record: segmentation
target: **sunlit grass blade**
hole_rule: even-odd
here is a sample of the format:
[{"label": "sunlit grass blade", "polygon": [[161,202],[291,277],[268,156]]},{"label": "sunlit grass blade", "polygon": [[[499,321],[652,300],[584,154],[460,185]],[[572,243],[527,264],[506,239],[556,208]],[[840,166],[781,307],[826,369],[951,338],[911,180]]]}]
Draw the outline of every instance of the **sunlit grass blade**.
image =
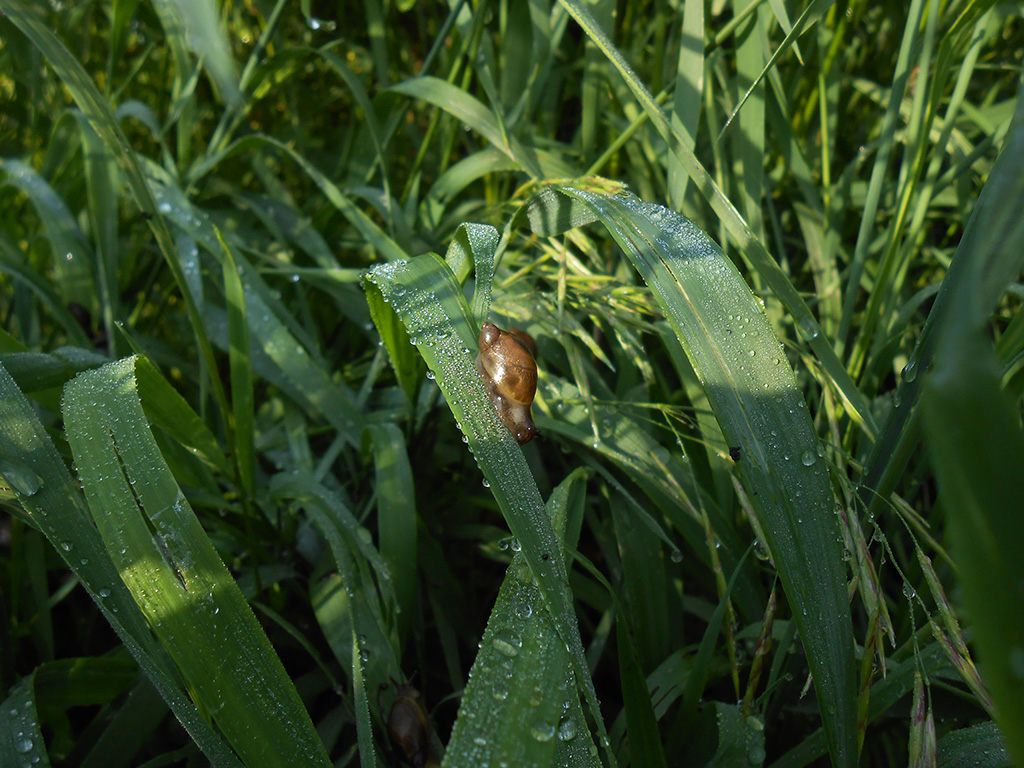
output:
[{"label": "sunlit grass blade", "polygon": [[[599,767],[596,748],[583,718],[567,648],[561,640],[522,552],[514,554],[492,611],[460,706],[460,710],[443,765],[451,768],[484,764],[535,765],[566,764],[557,760],[573,757],[572,765]],[[585,476],[578,471],[565,480],[553,493],[545,511],[560,539],[565,535],[567,514],[573,485],[580,485]],[[556,556],[561,560],[566,555],[561,545]],[[563,543],[566,549],[574,548],[573,540]]]},{"label": "sunlit grass blade", "polygon": [[123,582],[91,519],[85,500],[32,409],[4,368],[0,365],[0,476],[10,485],[26,512],[83,584],[106,618],[191,736],[210,759],[226,766],[241,765],[221,738],[202,717],[181,688],[177,672],[154,638],[131,594]]},{"label": "sunlit grass blade", "polygon": [[565,196],[594,210],[654,293],[702,383],[728,444],[737,448],[736,470],[751,498],[798,625],[821,703],[820,710],[835,766],[851,766],[857,763],[856,720],[856,689],[852,625],[834,501],[823,454],[793,372],[763,311],[733,264],[709,238],[687,219],[625,193],[610,197],[558,185],[534,199],[530,218],[539,223],[573,218],[552,209],[573,205]]},{"label": "sunlit grass blade", "polygon": [[367,291],[378,291],[401,317],[443,394],[513,534],[519,540],[528,567],[536,579],[555,627],[568,649],[575,675],[602,735],[604,731],[597,704],[596,693],[587,668],[562,558],[553,556],[559,550],[550,521],[544,513],[539,490],[517,442],[499,418],[476,371],[474,360],[479,338],[466,301],[448,265],[433,253],[415,259],[378,266],[367,275]]},{"label": "sunlit grass blade", "polygon": [[164,648],[168,651],[198,706],[219,726],[244,762],[251,765],[291,765],[298,755],[308,765],[327,765],[327,756],[299,696],[269,642],[168,469],[149,430],[134,381],[135,358],[129,358],[80,375],[65,388],[64,413],[68,435],[96,527],[119,572]]}]

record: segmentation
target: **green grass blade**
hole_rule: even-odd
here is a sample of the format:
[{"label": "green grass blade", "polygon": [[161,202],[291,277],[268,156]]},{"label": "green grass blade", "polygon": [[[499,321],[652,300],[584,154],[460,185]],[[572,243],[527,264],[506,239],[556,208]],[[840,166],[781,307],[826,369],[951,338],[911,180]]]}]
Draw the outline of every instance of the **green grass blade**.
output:
[{"label": "green grass blade", "polygon": [[221,249],[217,253],[221,261],[227,314],[232,413],[232,442],[240,484],[248,496],[252,494],[254,486],[255,462],[254,387],[250,351],[250,338],[246,307],[246,298],[238,267],[231,249],[218,230],[217,235]]},{"label": "green grass blade", "polygon": [[582,687],[601,734],[605,735],[595,692],[586,664],[563,562],[552,554],[559,551],[549,519],[545,516],[539,491],[519,445],[499,418],[473,365],[479,339],[471,312],[448,265],[433,253],[415,259],[381,265],[368,272],[367,291],[376,291],[395,309],[434,376],[511,530],[521,544],[523,555],[539,586],[561,640],[567,646],[578,684]]},{"label": "green grass blade", "polygon": [[417,560],[417,521],[415,487],[405,439],[397,425],[391,424],[369,425],[363,433],[370,439],[376,475],[378,544],[381,556],[392,576],[399,614],[396,620],[399,638],[404,641],[414,615],[419,579]]},{"label": "green grass blade", "polygon": [[448,249],[445,258],[459,282],[463,284],[470,273],[475,274],[472,312],[477,325],[482,324],[487,318],[490,310],[492,285],[495,266],[495,254],[499,239],[498,231],[493,226],[471,223],[464,223],[458,227]]},{"label": "green grass blade", "polygon": [[361,650],[354,624],[351,638],[353,681],[353,696],[356,713],[357,735],[359,750],[360,765],[364,768],[376,768],[377,764],[372,733],[372,722],[370,716],[363,669],[363,655],[365,651]]},{"label": "green grass blade", "polygon": [[[491,615],[460,706],[460,710],[444,760],[445,768],[484,765],[564,765],[567,758],[573,766],[599,766],[596,747],[590,738],[580,705],[568,652],[544,604],[544,600],[522,551],[513,556]],[[564,534],[571,489],[585,477],[577,471],[557,487],[542,514],[549,518],[560,539]],[[558,560],[565,555],[560,546]]]},{"label": "green grass blade", "polygon": [[64,413],[68,435],[96,527],[121,575],[160,642],[168,650],[197,704],[215,721],[244,762],[250,765],[292,765],[297,758],[309,765],[328,765],[327,755],[303,705],[273,649],[167,467],[147,425],[135,383],[135,358],[129,358],[80,375],[65,388]]},{"label": "green grass blade", "polygon": [[[855,668],[851,616],[848,602],[838,523],[823,454],[793,373],[768,320],[736,268],[703,232],[683,217],[624,193],[609,198],[569,187],[554,188],[593,209],[653,291],[698,375],[729,445],[739,447],[738,474],[751,497],[801,633],[819,697],[820,709],[835,766],[851,766],[857,763]],[[534,201],[534,207],[558,207],[554,192],[546,192]],[[552,212],[543,217],[555,220],[568,216]]]},{"label": "green grass blade", "polygon": [[70,569],[80,580],[114,629],[193,739],[210,759],[219,765],[239,766],[238,760],[220,737],[202,717],[181,688],[178,676],[169,659],[155,642],[151,631],[119,574],[89,515],[85,500],[32,409],[5,369],[0,365],[0,476],[11,486],[31,520],[48,539]]},{"label": "green grass blade", "polygon": [[1011,768],[1012,764],[998,729],[994,723],[983,723],[953,731],[940,738],[937,745],[937,764],[939,768]]},{"label": "green grass blade", "polygon": [[7,766],[37,765],[43,768],[49,768],[50,764],[41,728],[41,721],[37,707],[35,687],[35,673],[28,675],[12,687],[3,703],[0,712],[0,764]]},{"label": "green grass blade", "polygon": [[1018,245],[1024,233],[1019,207],[1024,191],[1024,99],[1019,102],[1010,133],[970,221],[943,287],[947,298],[937,335],[934,367],[924,383],[924,423],[933,455],[932,460],[949,520],[951,538],[983,672],[1009,752],[1018,763],[1024,761],[1024,678],[1019,674],[1024,638],[1024,566],[1018,547],[1024,532],[1024,485],[1019,467],[1024,466],[1024,432],[1020,429],[1018,399],[1002,387],[1003,371],[989,337],[990,313],[1002,291],[1019,276],[1024,260]]}]

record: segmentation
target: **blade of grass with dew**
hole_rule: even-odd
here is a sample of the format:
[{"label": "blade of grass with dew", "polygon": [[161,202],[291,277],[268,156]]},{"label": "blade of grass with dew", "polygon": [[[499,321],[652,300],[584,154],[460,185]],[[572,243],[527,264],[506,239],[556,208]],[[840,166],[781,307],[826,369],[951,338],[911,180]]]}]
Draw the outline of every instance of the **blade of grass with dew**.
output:
[{"label": "blade of grass with dew", "polygon": [[[854,418],[870,437],[878,432],[867,399],[860,391],[833,349],[831,343],[821,332],[817,321],[789,278],[750,230],[743,218],[687,146],[684,137],[673,131],[671,124],[652,96],[605,34],[594,22],[588,11],[579,0],[560,0],[562,4],[609,59],[635,96],[654,126],[733,238],[739,243],[739,250],[792,315],[802,337],[814,353]],[[800,30],[806,11],[797,22],[791,35]],[[820,1],[814,0],[808,11]]]},{"label": "blade of grass with dew", "polygon": [[[575,686],[568,651],[544,605],[542,594],[521,551],[512,558],[490,617],[460,705],[460,709],[443,764],[445,768],[477,766],[482,764],[600,766],[596,747],[590,738]],[[570,507],[581,504],[586,474],[577,469],[553,491],[545,509],[540,512],[549,518],[560,542],[566,534],[566,521]],[[550,558],[564,559],[575,547],[575,540],[566,540]]]},{"label": "blade of grass with dew", "polygon": [[360,647],[355,626],[352,626],[351,645],[353,680],[353,702],[355,710],[360,762],[361,768],[376,768],[378,764],[375,753],[371,720],[366,692],[365,680],[363,674],[364,652]]},{"label": "blade of grass with dew", "polygon": [[36,672],[32,671],[11,688],[0,709],[0,764],[7,766],[39,766],[49,768],[50,763],[42,730],[42,720],[40,716],[35,687]]},{"label": "blade of grass with dew", "polygon": [[939,739],[937,746],[937,768],[1011,768],[1012,764],[997,726],[993,723],[983,723],[951,731]]},{"label": "blade of grass with dew", "polygon": [[158,639],[167,650],[200,708],[218,725],[243,761],[251,765],[292,765],[297,758],[310,765],[329,765],[325,750],[292,683],[234,581],[214,549],[161,456],[145,418],[135,381],[136,358],[128,358],[79,375],[65,389],[64,414],[69,441],[81,476],[92,517],[111,557]]},{"label": "blade of grass with dew", "polygon": [[610,198],[559,184],[535,197],[526,213],[542,234],[550,235],[546,222],[571,220],[580,216],[551,209],[585,206],[595,212],[652,290],[701,380],[728,443],[740,449],[737,471],[750,494],[800,630],[821,705],[820,710],[835,766],[851,766],[857,763],[856,688],[852,624],[840,545],[841,537],[823,453],[795,379],[772,328],[735,266],[704,233],[684,217],[625,193]]},{"label": "blade of grass with dew", "polygon": [[967,227],[943,286],[948,305],[936,332],[934,365],[923,386],[924,424],[931,448],[933,464],[951,528],[950,535],[982,669],[1009,752],[1017,762],[1024,762],[1024,677],[1019,673],[1024,652],[1024,562],[1020,559],[1019,543],[1024,537],[1024,483],[1019,469],[1024,465],[1024,434],[1020,427],[1020,404],[1003,388],[1002,370],[990,339],[989,319],[998,296],[1018,277],[1024,261],[1019,245],[1024,229],[1018,205],[1024,193],[1024,103],[1021,99],[1009,134]]},{"label": "blade of grass with dew", "polygon": [[437,382],[514,536],[519,540],[528,568],[536,579],[561,640],[567,646],[575,675],[597,724],[599,735],[606,738],[595,691],[586,662],[562,560],[551,555],[559,551],[551,523],[544,513],[539,491],[518,444],[499,418],[476,371],[474,361],[479,338],[466,301],[448,265],[434,253],[416,259],[379,265],[367,273],[367,301],[389,303],[401,318]]},{"label": "blade of grass with dew", "polygon": [[495,252],[499,242],[499,233],[493,226],[471,223],[463,223],[457,229],[446,252],[445,259],[459,282],[463,284],[471,272],[474,274],[474,293],[472,305],[472,313],[477,325],[481,325],[487,318],[491,302],[491,290],[495,266]]},{"label": "blade of grass with dew", "polygon": [[10,485],[35,526],[47,536],[54,548],[85,587],[108,621],[199,747],[216,765],[241,766],[228,746],[200,714],[181,688],[179,676],[171,661],[155,640],[142,614],[120,576],[92,521],[78,485],[72,478],[30,405],[5,369],[0,365],[0,476]]}]

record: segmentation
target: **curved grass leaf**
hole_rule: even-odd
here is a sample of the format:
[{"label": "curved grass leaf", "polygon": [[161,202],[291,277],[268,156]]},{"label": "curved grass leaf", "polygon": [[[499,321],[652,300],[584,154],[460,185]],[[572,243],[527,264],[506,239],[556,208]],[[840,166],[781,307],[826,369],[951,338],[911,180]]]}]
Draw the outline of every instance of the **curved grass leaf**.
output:
[{"label": "curved grass leaf", "polygon": [[238,760],[185,694],[177,671],[164,651],[156,642],[142,614],[121,578],[95,526],[78,485],[72,478],[30,405],[5,369],[0,364],[0,475],[10,486],[35,526],[43,533],[85,587],[108,621],[199,747],[217,766],[239,766]]},{"label": "curved grass leaf", "polygon": [[0,710],[0,764],[7,766],[29,765],[49,768],[50,764],[41,728],[41,723],[36,701],[35,682],[35,673],[28,675],[12,687]]},{"label": "curved grass leaf", "polygon": [[476,327],[460,287],[448,265],[434,253],[411,260],[401,260],[377,266],[367,274],[367,288],[371,302],[382,301],[394,308],[433,374],[514,536],[521,544],[523,556],[538,585],[561,641],[567,646],[577,682],[582,688],[601,735],[605,735],[595,692],[586,664],[563,560],[553,555],[560,550],[534,479],[517,442],[499,418],[475,369],[474,359],[478,344]]},{"label": "curved grass leaf", "polygon": [[[506,764],[510,766],[545,765],[600,766],[596,747],[590,738],[576,689],[568,651],[550,617],[535,579],[521,551],[513,556],[490,617],[460,705],[460,709],[443,765],[447,768]],[[560,540],[565,534],[570,495],[586,476],[577,470],[554,490],[544,513],[550,518]],[[566,549],[574,548],[574,542],[565,542]]]},{"label": "curved grass leaf", "polygon": [[648,204],[627,193],[609,197],[566,186],[556,186],[536,197],[527,214],[543,234],[552,234],[549,224],[587,219],[586,208],[604,224],[653,291],[699,377],[729,445],[739,448],[738,474],[750,496],[799,627],[818,694],[822,719],[835,766],[855,766],[857,759],[855,666],[851,619],[834,501],[823,454],[793,373],[768,320],[734,265],[704,233],[688,220],[659,206]]},{"label": "curved grass leaf", "polygon": [[210,542],[165,463],[146,422],[135,380],[136,358],[130,358],[79,375],[66,386],[64,404],[66,428],[94,521],[106,548],[156,636],[169,653],[196,703],[220,728],[243,761],[250,765],[292,765],[297,759],[308,765],[328,765],[327,755],[298,694],[238,588]]},{"label": "curved grass leaf", "polygon": [[980,665],[1008,748],[1017,763],[1024,761],[1024,612],[1024,564],[1020,556],[1020,542],[1024,534],[1024,486],[1020,469],[1024,464],[1024,433],[1021,429],[1019,399],[1003,388],[1003,372],[990,339],[989,317],[998,299],[1024,266],[1024,256],[1018,246],[1024,230],[1019,208],[1024,192],[1024,100],[1019,100],[1009,135],[965,232],[941,291],[944,311],[935,331],[935,365],[923,386],[924,423],[933,453],[932,460],[949,519],[951,540],[978,648]]}]

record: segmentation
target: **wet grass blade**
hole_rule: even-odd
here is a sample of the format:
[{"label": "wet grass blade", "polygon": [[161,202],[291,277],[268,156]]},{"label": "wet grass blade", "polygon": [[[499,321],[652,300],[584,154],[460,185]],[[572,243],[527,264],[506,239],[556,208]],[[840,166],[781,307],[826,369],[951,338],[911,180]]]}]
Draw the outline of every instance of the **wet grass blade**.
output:
[{"label": "wet grass blade", "polygon": [[835,766],[853,766],[857,763],[855,666],[852,627],[840,541],[840,532],[824,456],[793,372],[762,309],[733,264],[702,231],[686,219],[662,207],[643,202],[627,193],[607,197],[563,185],[539,194],[527,212],[536,229],[550,236],[549,223],[579,220],[586,216],[559,208],[587,207],[603,222],[653,292],[698,375],[729,445],[738,448],[736,468],[757,514],[800,631],[817,690],[823,722]]},{"label": "wet grass blade", "polygon": [[180,679],[170,660],[155,640],[132,596],[122,580],[90,516],[85,500],[30,405],[5,369],[0,365],[0,475],[10,486],[32,522],[46,537],[85,587],[106,618],[182,724],[207,756],[218,765],[232,766],[241,765],[221,737],[200,714],[181,687]]},{"label": "wet grass blade", "polygon": [[167,467],[148,426],[136,386],[134,357],[79,375],[65,389],[64,408],[66,427],[93,519],[115,566],[163,647],[168,651],[199,709],[216,723],[247,765],[292,765],[297,758],[307,765],[328,765],[327,756],[302,702],[268,640]]},{"label": "wet grass blade", "polygon": [[537,583],[554,625],[568,651],[576,679],[597,722],[600,735],[605,735],[593,684],[586,663],[563,560],[553,555],[560,550],[536,483],[517,442],[499,418],[476,371],[474,360],[478,346],[478,334],[469,306],[449,265],[434,253],[411,260],[402,260],[375,267],[367,275],[368,302],[391,306],[400,317],[441,390],[514,536],[519,540],[524,558]]},{"label": "wet grass blade", "polygon": [[[493,609],[460,706],[460,711],[443,764],[446,768],[483,765],[571,765],[597,768],[600,764],[580,706],[566,645],[562,642],[524,555],[520,552],[513,557]],[[564,533],[571,487],[585,478],[582,471],[568,477],[553,493],[545,511],[561,539]]]}]

